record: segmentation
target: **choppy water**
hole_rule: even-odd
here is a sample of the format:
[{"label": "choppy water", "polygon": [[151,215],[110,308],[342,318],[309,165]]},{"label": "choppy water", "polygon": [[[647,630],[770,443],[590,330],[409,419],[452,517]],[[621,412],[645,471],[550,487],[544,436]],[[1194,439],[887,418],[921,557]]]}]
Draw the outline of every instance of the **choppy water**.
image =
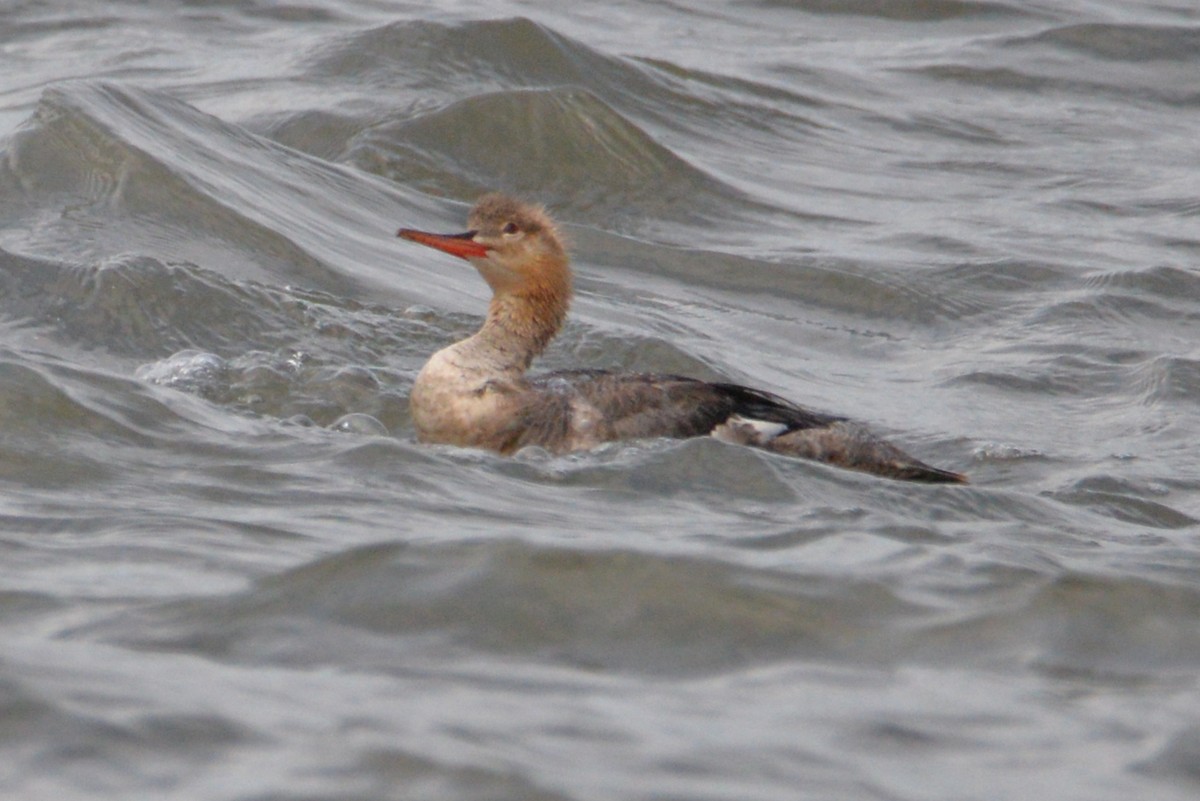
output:
[{"label": "choppy water", "polygon": [[[0,5],[0,788],[6,798],[339,799],[1194,799],[1200,792],[1200,82],[1200,12],[1190,0],[942,0],[661,3],[76,3]],[[566,224],[577,259],[576,318],[543,364],[683,372],[742,381],[869,422],[927,461],[972,474],[969,488],[905,485],[706,441],[629,443],[574,456],[505,458],[413,443],[406,396],[425,355],[475,326],[486,289],[469,268],[392,238],[398,225],[455,230],[473,197],[493,188],[545,201]]]}]

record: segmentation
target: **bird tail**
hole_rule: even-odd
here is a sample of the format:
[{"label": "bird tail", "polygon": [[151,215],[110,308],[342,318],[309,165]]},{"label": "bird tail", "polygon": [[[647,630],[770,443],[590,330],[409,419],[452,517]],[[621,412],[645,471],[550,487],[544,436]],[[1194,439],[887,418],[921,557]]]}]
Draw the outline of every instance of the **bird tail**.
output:
[{"label": "bird tail", "polygon": [[826,426],[787,430],[785,425],[734,416],[713,431],[713,435],[722,440],[760,448],[791,456],[815,460],[845,468],[857,470],[894,479],[932,483],[969,483],[966,475],[929,466],[887,442],[878,438],[861,425],[840,420]]}]

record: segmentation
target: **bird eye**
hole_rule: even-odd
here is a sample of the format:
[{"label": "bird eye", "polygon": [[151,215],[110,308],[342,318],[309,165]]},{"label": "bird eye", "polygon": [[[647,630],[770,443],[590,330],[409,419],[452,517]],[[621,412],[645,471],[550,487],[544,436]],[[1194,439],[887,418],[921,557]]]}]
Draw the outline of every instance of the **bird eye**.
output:
[{"label": "bird eye", "polygon": [[519,228],[515,222],[509,222],[502,228],[502,233],[506,235],[513,235],[519,232]]}]

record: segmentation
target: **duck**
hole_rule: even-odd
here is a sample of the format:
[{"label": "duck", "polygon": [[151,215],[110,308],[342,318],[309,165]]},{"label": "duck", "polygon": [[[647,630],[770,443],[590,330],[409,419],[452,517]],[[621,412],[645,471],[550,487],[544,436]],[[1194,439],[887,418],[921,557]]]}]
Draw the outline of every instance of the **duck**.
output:
[{"label": "duck", "polygon": [[934,483],[967,483],[966,475],[926,464],[848,418],[806,408],[773,393],[733,383],[707,381],[679,375],[583,368],[531,374],[530,366],[564,327],[572,297],[572,270],[562,234],[545,208],[501,193],[486,194],[469,211],[466,232],[444,234],[401,227],[396,236],[470,262],[493,292],[479,331],[432,354],[417,376],[410,394],[411,419],[419,442],[490,450],[506,456],[532,446],[556,455],[588,450],[613,441],[706,437],[892,479]]}]

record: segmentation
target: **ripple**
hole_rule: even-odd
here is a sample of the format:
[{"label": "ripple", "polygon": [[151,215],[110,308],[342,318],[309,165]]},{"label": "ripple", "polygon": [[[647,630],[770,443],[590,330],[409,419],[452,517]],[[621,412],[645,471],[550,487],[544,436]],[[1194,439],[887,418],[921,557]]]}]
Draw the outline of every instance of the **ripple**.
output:
[{"label": "ripple", "polygon": [[365,82],[391,91],[399,81],[427,91],[436,88],[446,91],[466,80],[474,87],[490,83],[497,88],[504,86],[586,85],[598,76],[618,72],[628,81],[637,72],[616,59],[601,54],[529,19],[519,18],[473,21],[452,25],[426,21],[396,22],[352,34],[321,46],[308,57],[308,67],[314,74]]},{"label": "ripple", "polygon": [[226,362],[217,355],[195,350],[186,350],[175,354],[166,359],[139,367],[134,375],[140,380],[208,397],[216,396],[226,381],[228,366]]},{"label": "ripple", "polygon": [[988,311],[990,304],[982,298],[946,290],[938,275],[890,270],[885,266],[827,259],[753,258],[711,249],[655,246],[632,238],[604,236],[594,246],[589,236],[590,261],[617,266],[635,265],[638,270],[653,276],[669,276],[682,287],[699,285],[726,290],[736,299],[722,303],[722,308],[749,302],[758,314],[766,314],[766,305],[778,299],[793,304],[784,310],[788,320],[794,320],[797,308],[809,307],[858,315],[873,321],[900,320],[925,323],[969,317]]},{"label": "ripple", "polygon": [[[727,206],[738,193],[684,161],[591,93],[576,89],[505,91],[472,97],[430,114],[373,127],[348,144],[348,157],[356,166],[432,192],[470,198],[496,187],[532,195],[572,213],[593,219],[598,215],[626,224],[644,215],[685,220]],[[550,174],[545,171],[547,163],[558,165]]]},{"label": "ripple", "polygon": [[1065,503],[1087,507],[1102,514],[1127,522],[1152,528],[1167,529],[1187,528],[1200,524],[1200,520],[1166,504],[1161,498],[1170,492],[1160,485],[1146,486],[1136,484],[1129,480],[1104,476],[1084,478],[1068,488],[1050,493],[1052,497]]},{"label": "ripple", "polygon": [[359,435],[385,436],[389,433],[387,427],[375,417],[361,413],[350,413],[341,416],[331,424],[330,428],[337,431]]},{"label": "ripple", "polygon": [[[80,83],[46,90],[31,124],[14,137],[9,159],[17,180],[28,190],[74,193],[89,207],[103,205],[128,215],[155,218],[172,227],[186,220],[190,226],[221,230],[240,237],[243,245],[263,253],[271,253],[297,275],[317,276],[325,271],[322,265],[276,230],[255,219],[256,213],[239,213],[210,182],[215,176],[204,169],[213,162],[198,132],[218,130],[222,139],[244,139],[245,135],[166,96],[140,92],[109,84]],[[234,188],[224,169],[220,186],[226,190]]]},{"label": "ripple", "polygon": [[[738,79],[657,58],[611,56],[526,18],[457,23],[407,22],[386,25],[324,45],[309,55],[312,67],[336,81],[409,88],[420,100],[381,116],[322,112],[290,115],[264,123],[274,137],[437,194],[468,199],[495,188],[530,194],[581,220],[646,233],[646,221],[659,219],[706,228],[737,218],[756,221],[781,211],[722,180],[709,165],[734,149],[761,150],[761,159],[777,159],[779,137],[803,140],[832,124],[821,112],[828,104],[787,84]],[[684,154],[668,143],[681,137],[707,146]]]},{"label": "ripple", "polygon": [[993,658],[1006,651],[1046,674],[1126,683],[1140,681],[1147,673],[1172,672],[1189,675],[1200,662],[1200,629],[1194,622],[1200,598],[1193,588],[1154,583],[1133,578],[1111,578],[1068,573],[1046,581],[1024,581],[1005,592],[990,597],[991,610],[945,626],[933,625],[917,636],[917,651],[930,656],[940,653],[992,652]]},{"label": "ripple", "polygon": [[1169,737],[1166,742],[1153,756],[1138,763],[1135,768],[1138,772],[1153,776],[1176,777],[1186,780],[1196,787],[1200,787],[1200,727],[1192,725],[1184,727]]},{"label": "ripple", "polygon": [[[815,658],[863,649],[855,645],[856,631],[870,619],[907,614],[910,608],[882,587],[867,583],[852,587],[706,561],[627,552],[537,547],[512,540],[437,546],[387,545],[354,549],[267,580],[237,598],[164,606],[145,615],[103,625],[111,637],[143,647],[197,649],[221,658],[274,661],[271,632],[300,625],[320,638],[330,622],[360,633],[389,638],[370,645],[401,653],[491,652],[595,670],[672,675],[701,673],[802,654]],[[330,643],[313,643],[285,658],[301,663],[323,660]]]},{"label": "ripple", "polygon": [[[393,94],[397,86],[408,86],[419,100],[398,113],[407,119],[471,96],[528,90],[570,89],[589,93],[624,113],[671,128],[710,136],[713,122],[732,119],[742,123],[741,136],[767,125],[774,134],[794,135],[796,128],[822,127],[820,123],[803,114],[826,103],[796,89],[795,84],[768,84],[679,64],[662,58],[613,56],[528,18],[470,20],[455,24],[424,21],[397,22],[355,33],[322,45],[306,56],[309,69],[330,79],[374,86]],[[317,118],[338,129],[337,116]]]},{"label": "ripple", "polygon": [[[342,296],[351,295],[368,282],[396,293],[395,277],[379,267],[394,260],[394,243],[380,232],[394,229],[395,193],[375,180],[288,149],[204,113],[168,95],[114,84],[77,82],[46,89],[32,118],[10,140],[6,160],[0,162],[0,183],[15,189],[0,196],[0,204],[19,219],[42,203],[66,209],[51,219],[33,217],[19,241],[33,251],[51,244],[55,253],[98,261],[129,253],[171,264],[184,261],[219,270],[226,277],[277,283],[297,283]],[[457,296],[442,285],[429,285],[426,300]]]},{"label": "ripple", "polygon": [[1013,17],[1026,16],[1030,13],[1014,4],[976,0],[755,0],[753,4],[765,7],[782,7],[818,14],[863,16],[905,22],[940,22],[964,18]]},{"label": "ripple", "polygon": [[[57,339],[86,350],[102,347],[106,353],[135,358],[160,357],[165,353],[197,350],[225,360],[255,350],[311,350],[344,362],[374,361],[387,357],[416,366],[446,335],[442,328],[460,329],[464,318],[448,315],[438,326],[425,321],[420,313],[407,313],[314,291],[272,287],[230,278],[190,263],[167,263],[145,256],[115,256],[98,263],[84,265],[24,257],[0,250],[0,316],[52,334]],[[184,365],[162,366],[177,371]]]},{"label": "ripple", "polygon": [[1144,269],[1112,271],[1089,275],[1084,282],[1086,286],[1097,290],[1122,291],[1135,295],[1145,295],[1162,299],[1183,300],[1193,303],[1200,302],[1200,276],[1194,271],[1166,266],[1152,266]]},{"label": "ripple", "polygon": [[1191,62],[1200,60],[1200,28],[1187,26],[1143,25],[1124,22],[1120,24],[1092,23],[1060,26],[1020,41],[1035,44],[1045,44],[1091,55],[1106,61],[1142,62],[1147,61],[1172,61]]},{"label": "ripple", "polygon": [[1160,402],[1179,401],[1188,406],[1193,406],[1200,401],[1200,359],[1171,356],[1159,356],[1140,365],[1131,376],[1135,386],[1141,391],[1143,403],[1152,404]]}]

